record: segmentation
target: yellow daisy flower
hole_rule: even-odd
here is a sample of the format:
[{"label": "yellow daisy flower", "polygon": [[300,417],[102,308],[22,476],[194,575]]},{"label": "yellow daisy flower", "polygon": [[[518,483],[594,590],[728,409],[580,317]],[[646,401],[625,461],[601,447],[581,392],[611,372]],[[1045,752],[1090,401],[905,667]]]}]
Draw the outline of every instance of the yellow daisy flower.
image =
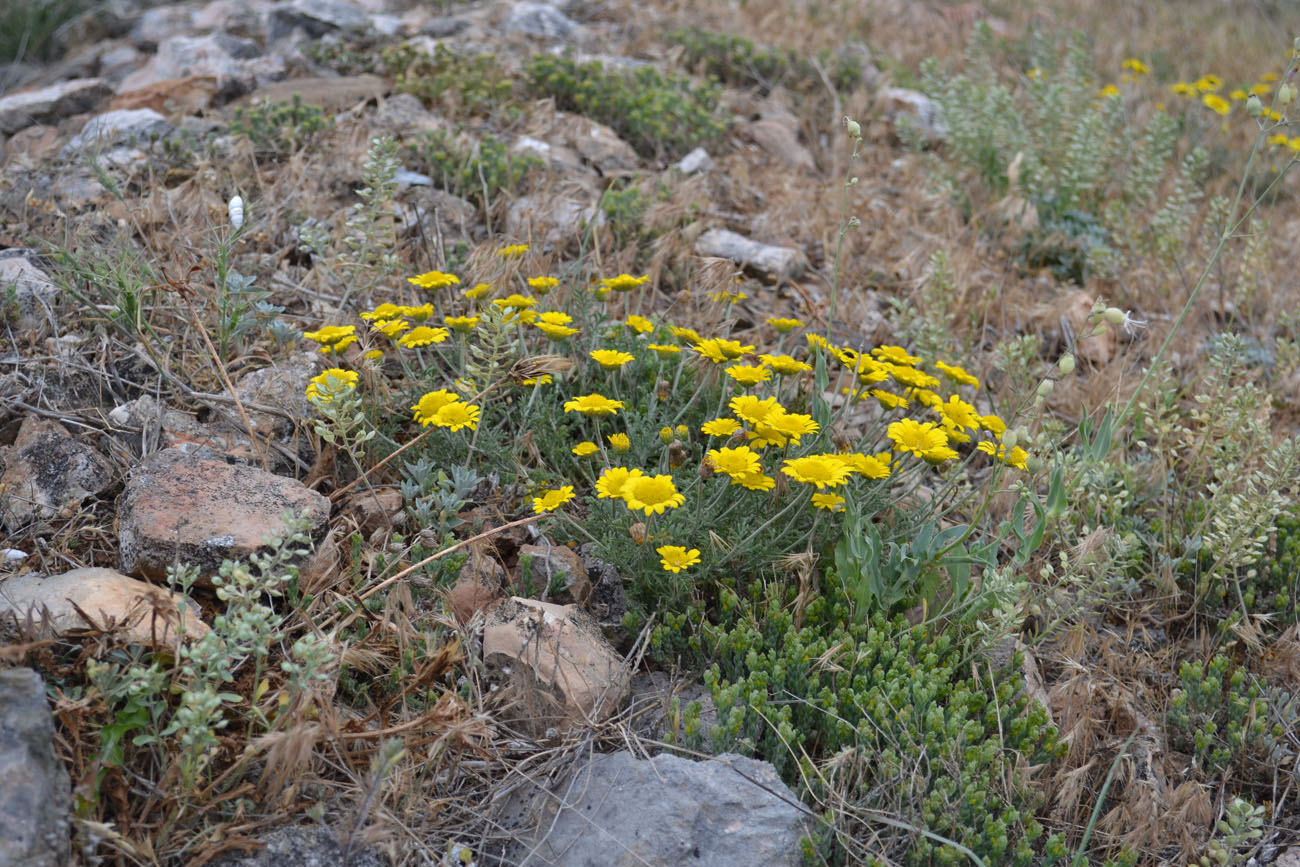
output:
[{"label": "yellow daisy flower", "polygon": [[533,509],[535,514],[557,510],[575,497],[573,486],[563,486],[558,489],[545,491],[541,496],[533,498]]},{"label": "yellow daisy flower", "polygon": [[655,549],[661,558],[661,563],[665,571],[678,573],[687,568],[700,562],[700,552],[697,548],[688,550],[681,546],[662,546]]}]

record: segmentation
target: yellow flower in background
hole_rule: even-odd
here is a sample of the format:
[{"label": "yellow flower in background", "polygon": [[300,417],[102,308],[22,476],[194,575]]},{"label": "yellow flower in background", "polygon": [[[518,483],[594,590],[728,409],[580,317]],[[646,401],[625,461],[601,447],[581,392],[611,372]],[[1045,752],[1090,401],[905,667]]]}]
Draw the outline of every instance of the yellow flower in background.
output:
[{"label": "yellow flower in background", "polygon": [[1229,93],[1229,97],[1234,101],[1242,101],[1247,99],[1249,95],[1245,89],[1241,88],[1236,88]]},{"label": "yellow flower in background", "polygon": [[942,361],[936,361],[935,365],[944,376],[954,382],[960,385],[967,385],[979,388],[980,384],[978,378],[964,370],[961,366],[948,364]]},{"label": "yellow flower in background", "polygon": [[371,329],[379,332],[390,338],[393,338],[412,327],[409,323],[402,319],[396,319],[392,320],[377,320],[371,323]]},{"label": "yellow flower in background", "polygon": [[1292,137],[1287,140],[1286,147],[1294,153],[1300,153],[1300,136],[1296,137]]},{"label": "yellow flower in background", "polygon": [[390,303],[382,303],[371,311],[361,312],[360,317],[364,320],[368,321],[379,320],[389,320],[397,318],[402,315],[403,307]]},{"label": "yellow flower in background", "polygon": [[538,303],[536,299],[530,296],[513,293],[505,298],[499,299],[495,299],[492,303],[503,310],[524,309],[533,307]]},{"label": "yellow flower in background", "polygon": [[714,471],[729,476],[734,480],[738,477],[761,472],[760,456],[746,445],[735,448],[710,449],[707,453],[707,460]]},{"label": "yellow flower in background", "polygon": [[629,482],[644,475],[640,469],[631,469],[624,467],[610,467],[603,471],[596,483],[596,487],[598,498],[615,499],[622,499],[624,495],[624,489]]},{"label": "yellow flower in background", "polygon": [[428,303],[418,306],[403,306],[401,309],[402,315],[420,322],[425,321],[435,313],[432,303]]},{"label": "yellow flower in background", "polygon": [[819,490],[826,487],[835,487],[845,483],[849,477],[850,469],[839,456],[830,454],[820,454],[785,460],[782,473],[796,481],[816,486]]},{"label": "yellow flower in background", "polygon": [[1108,97],[1119,96],[1121,92],[1118,87],[1112,84],[1109,84],[1101,88],[1097,95],[1104,98]]},{"label": "yellow flower in background", "polygon": [[873,389],[866,393],[876,399],[885,410],[902,409],[906,409],[910,406],[910,402],[904,397],[893,394],[882,389]]},{"label": "yellow flower in background", "polygon": [[811,501],[812,505],[816,508],[834,512],[843,510],[845,502],[844,497],[830,493],[817,493],[812,496]]},{"label": "yellow flower in background", "polygon": [[459,285],[460,279],[454,275],[434,270],[408,279],[408,282],[425,289],[435,290],[454,285]]},{"label": "yellow flower in background", "polygon": [[673,337],[681,341],[694,344],[699,343],[702,339],[698,332],[691,328],[674,326],[669,326],[669,330]]},{"label": "yellow flower in background", "polygon": [[615,350],[602,349],[589,351],[590,357],[606,370],[615,370],[634,360],[634,356],[626,352]]},{"label": "yellow flower in background", "polygon": [[1043,72],[1042,68],[1037,66],[1029,69],[1026,73],[1027,77],[1032,81],[1040,81],[1043,77]]},{"label": "yellow flower in background", "polygon": [[772,379],[772,370],[764,365],[751,365],[737,364],[726,368],[726,374],[742,386],[751,387]]},{"label": "yellow flower in background", "polygon": [[564,405],[564,412],[575,411],[585,415],[593,416],[616,415],[619,410],[624,408],[624,402],[617,400],[612,400],[597,393],[593,393],[569,400]]},{"label": "yellow flower in background", "polygon": [[325,326],[314,332],[304,332],[303,336],[308,339],[320,344],[319,352],[324,353],[340,353],[349,346],[357,341],[355,334],[356,326],[352,325],[345,326]]},{"label": "yellow flower in background", "polygon": [[700,562],[700,552],[697,548],[688,550],[681,546],[662,546],[655,549],[661,558],[661,563],[665,571],[678,573],[687,568]]},{"label": "yellow flower in background", "polygon": [[1022,470],[1026,469],[1028,454],[1021,448],[1017,446],[1012,448],[1008,454],[1004,446],[987,441],[982,441],[976,444],[977,449],[990,455],[1008,465]]},{"label": "yellow flower in background", "polygon": [[382,358],[384,354],[382,350],[378,349],[373,349],[363,353],[362,358],[368,361],[375,362]]},{"label": "yellow flower in background", "polygon": [[416,405],[410,407],[414,412],[414,420],[418,422],[423,426],[427,426],[432,422],[438,411],[448,404],[459,401],[460,397],[444,388],[424,394]]},{"label": "yellow flower in background", "polygon": [[1286,146],[1288,143],[1288,137],[1283,133],[1279,133],[1268,137],[1265,142],[1272,146]]},{"label": "yellow flower in background", "polygon": [[533,498],[533,509],[535,514],[552,511],[559,508],[575,497],[573,486],[563,486],[558,489],[545,491],[541,496]]},{"label": "yellow flower in background", "polygon": [[524,378],[520,384],[524,386],[533,387],[551,384],[553,383],[553,378],[551,374],[542,374],[541,376]]},{"label": "yellow flower in background", "polygon": [[415,348],[443,342],[448,339],[449,332],[446,328],[440,327],[418,326],[405,334],[397,341],[398,345],[408,348]]},{"label": "yellow flower in background", "polygon": [[891,471],[888,462],[881,460],[879,456],[867,455],[860,453],[847,453],[839,455],[851,471],[870,479],[883,479],[889,477]]},{"label": "yellow flower in background", "polygon": [[1206,74],[1197,80],[1193,86],[1198,92],[1203,93],[1211,92],[1219,90],[1223,86],[1223,82],[1221,78],[1214,74]]},{"label": "yellow flower in background", "polygon": [[1185,97],[1193,97],[1197,96],[1197,90],[1195,86],[1184,81],[1180,81],[1171,86],[1171,91],[1177,95]]},{"label": "yellow flower in background", "polygon": [[618,453],[625,453],[629,451],[631,447],[631,443],[627,433],[611,433],[607,438],[612,450]]},{"label": "yellow flower in background", "polygon": [[935,392],[929,389],[915,388],[908,388],[905,393],[908,400],[922,405],[932,409],[937,409],[939,405],[943,403],[942,398]]},{"label": "yellow flower in background", "polygon": [[570,451],[575,455],[583,458],[599,451],[599,447],[594,442],[588,441],[583,441],[574,446]]},{"label": "yellow flower in background", "polygon": [[912,356],[901,347],[893,345],[880,345],[871,351],[872,356],[883,362],[910,367],[914,367],[922,363],[923,359],[917,356]]},{"label": "yellow flower in background", "polygon": [[602,280],[600,286],[608,291],[626,292],[631,291],[645,284],[649,279],[648,275],[639,277],[634,277],[631,275],[624,273],[614,277]]},{"label": "yellow flower in background", "polygon": [[649,320],[644,317],[637,315],[630,315],[625,319],[625,324],[634,331],[639,334],[643,334],[648,333],[654,330],[654,324]]},{"label": "yellow flower in background", "polygon": [[662,359],[667,359],[680,354],[681,348],[674,345],[653,344],[648,344],[647,348],[653,350]]},{"label": "yellow flower in background", "polygon": [[1249,93],[1260,96],[1270,95],[1274,90],[1270,84],[1261,82],[1253,85],[1249,88]]},{"label": "yellow flower in background", "polygon": [[1006,429],[1006,424],[997,414],[980,415],[980,423],[983,428],[992,432],[996,436],[1001,438]]},{"label": "yellow flower in background", "polygon": [[721,338],[713,338],[707,340],[703,340],[696,344],[695,349],[715,363],[722,363],[729,360],[733,360],[754,351],[755,346],[742,344],[736,340]]},{"label": "yellow flower in background", "polygon": [[732,482],[741,486],[748,490],[759,491],[769,491],[775,487],[775,479],[759,471],[748,475],[735,477]]},{"label": "yellow flower in background", "polygon": [[783,354],[779,355],[761,354],[759,358],[777,373],[783,375],[791,375],[813,370],[812,365]]},{"label": "yellow flower in background", "polygon": [[1221,116],[1225,116],[1231,112],[1231,103],[1227,100],[1215,93],[1206,93],[1202,98],[1202,103],[1208,108]]},{"label": "yellow flower in background", "polygon": [[798,328],[804,327],[805,323],[801,320],[796,318],[768,317],[765,322],[775,328],[779,333],[783,334],[788,333]]},{"label": "yellow flower in background", "polygon": [[709,436],[722,437],[727,437],[739,430],[742,425],[734,419],[724,417],[707,422],[701,426],[701,432]]},{"label": "yellow flower in background", "polygon": [[558,279],[550,276],[540,276],[527,279],[527,283],[537,294],[544,295],[548,293],[559,284]]},{"label": "yellow flower in background", "polygon": [[447,428],[454,432],[467,428],[475,431],[479,420],[480,407],[457,401],[441,407],[429,422],[435,426]]},{"label": "yellow flower in background", "polygon": [[305,393],[308,400],[313,401],[319,400],[332,393],[338,393],[345,389],[354,389],[358,381],[358,372],[346,370],[334,367],[327,369],[315,377],[311,378]]},{"label": "yellow flower in background", "polygon": [[531,247],[527,244],[515,244],[505,246],[498,250],[497,255],[503,258],[517,258],[528,252]]},{"label": "yellow flower in background", "polygon": [[473,287],[464,291],[462,295],[471,300],[480,300],[491,292],[492,288],[492,284],[488,283],[478,283]]},{"label": "yellow flower in background", "polygon": [[923,388],[927,389],[938,387],[939,381],[937,377],[917,369],[886,362],[886,369],[888,373],[897,383],[915,388]]},{"label": "yellow flower in background", "polygon": [[948,447],[948,435],[935,423],[930,422],[922,423],[910,418],[891,423],[887,430],[887,437],[894,442],[896,451],[910,453],[930,463],[939,463],[958,457],[957,452]]},{"label": "yellow flower in background", "polygon": [[549,338],[553,340],[562,340],[579,333],[580,329],[544,321],[544,315],[536,320],[532,324],[540,330]]},{"label": "yellow flower in background", "polygon": [[1150,70],[1148,66],[1140,60],[1136,58],[1128,58],[1122,62],[1121,67],[1136,76],[1140,76],[1148,74]]},{"label": "yellow flower in background", "polygon": [[480,316],[475,315],[473,316],[457,316],[447,317],[444,321],[445,325],[458,332],[467,333],[477,326],[481,320]]},{"label": "yellow flower in background", "polygon": [[680,507],[685,501],[685,497],[677,491],[671,475],[659,474],[653,475],[639,475],[628,479],[621,489],[622,497],[630,510],[642,510],[646,515],[661,514],[667,509]]}]

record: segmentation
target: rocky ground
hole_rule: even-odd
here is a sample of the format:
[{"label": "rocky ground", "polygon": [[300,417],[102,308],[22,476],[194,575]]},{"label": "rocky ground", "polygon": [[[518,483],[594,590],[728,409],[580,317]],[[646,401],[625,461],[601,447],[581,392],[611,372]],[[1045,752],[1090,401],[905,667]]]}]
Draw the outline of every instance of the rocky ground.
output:
[{"label": "rocky ground", "polygon": [[[427,864],[479,863],[776,865],[801,863],[800,841],[813,815],[767,763],[732,754],[683,756],[648,748],[674,731],[680,707],[697,700],[709,721],[709,691],[643,663],[644,645],[620,626],[626,608],[619,568],[588,547],[565,547],[489,494],[464,514],[463,565],[449,586],[371,617],[385,651],[355,648],[352,664],[389,666],[420,617],[456,638],[416,668],[427,686],[461,665],[512,701],[474,707],[454,695],[416,713],[393,701],[369,713],[341,707],[304,724],[260,770],[285,777],[274,794],[241,786],[195,848],[167,837],[153,809],[179,780],[147,779],[95,764],[82,742],[88,694],[43,682],[30,665],[74,683],[87,664],[203,640],[219,608],[210,580],[224,562],[263,553],[290,513],[307,516],[295,587],[312,598],[354,601],[358,612],[431,562],[413,553],[421,534],[396,478],[376,471],[373,488],[340,483],[343,455],[321,442],[304,392],[329,361],[305,343],[279,339],[270,318],[294,337],[380,296],[379,287],[322,256],[312,237],[349,238],[371,140],[386,135],[415,147],[430,133],[481,143],[488,136],[537,166],[527,183],[479,194],[476,180],[457,186],[412,158],[397,175],[394,203],[378,224],[406,273],[474,264],[503,243],[530,243],[541,273],[594,254],[601,274],[644,273],[683,322],[707,322],[707,308],[681,294],[680,275],[693,274],[696,296],[738,285],[749,293],[734,309],[739,334],[773,316],[825,317],[840,226],[839,180],[850,164],[839,117],[858,116],[866,135],[853,202],[864,223],[843,266],[838,338],[870,345],[894,338],[893,299],[913,297],[936,247],[955,247],[965,308],[996,283],[1004,294],[989,330],[1039,332],[1051,346],[1085,331],[1098,288],[1019,268],[942,196],[924,188],[924,149],[942,140],[943,124],[906,69],[928,53],[957,51],[978,21],[1013,39],[1032,17],[1024,9],[999,17],[976,5],[877,3],[852,15],[783,4],[722,9],[587,2],[410,3],[399,0],[214,0],[191,3],[109,0],[75,17],[58,31],[52,59],[0,67],[0,286],[8,290],[0,355],[0,512],[5,530],[0,609],[7,617],[0,678],[0,863]],[[546,99],[516,95],[482,112],[465,106],[471,91],[423,91],[372,58],[399,43],[462,63],[489,53],[509,77],[533,54],[566,52],[616,68],[681,69],[681,46],[662,37],[673,27],[727,29],[808,42],[821,79],[811,86],[727,86],[719,96],[733,122],[705,147],[655,146]],[[395,736],[437,766],[429,816],[373,818],[396,760],[384,751]],[[241,326],[210,287],[235,195],[253,232],[222,266],[251,277]],[[1079,342],[1079,358],[1100,373],[1075,394],[1101,393],[1123,357],[1151,350],[1146,337],[1112,332]],[[651,201],[628,222],[616,213],[607,192],[634,189]],[[103,823],[83,799],[98,774],[117,820]],[[198,568],[193,594],[169,592],[165,578],[176,563]],[[518,592],[523,560],[548,579],[545,599]],[[321,115],[270,118],[254,111],[298,98]],[[343,630],[357,618],[320,604],[320,630]],[[1175,312],[1154,301],[1145,309],[1160,334]],[[305,752],[321,755],[312,780],[296,780]],[[386,556],[402,567],[375,579]]]}]

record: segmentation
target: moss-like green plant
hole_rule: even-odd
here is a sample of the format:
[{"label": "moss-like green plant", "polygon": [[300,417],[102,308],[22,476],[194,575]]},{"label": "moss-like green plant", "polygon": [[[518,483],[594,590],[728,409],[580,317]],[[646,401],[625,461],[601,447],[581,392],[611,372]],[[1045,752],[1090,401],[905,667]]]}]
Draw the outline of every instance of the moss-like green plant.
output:
[{"label": "moss-like green plant", "polygon": [[233,133],[246,136],[253,144],[259,154],[276,157],[287,156],[308,145],[317,134],[331,123],[321,107],[304,104],[300,96],[295,94],[291,100],[273,103],[259,103],[246,108],[237,108],[230,128]]},{"label": "moss-like green plant", "polygon": [[627,70],[610,70],[598,61],[579,63],[570,57],[538,54],[526,61],[525,70],[532,91],[539,96],[554,98],[560,108],[582,113],[613,128],[641,154],[656,157],[680,156],[694,147],[713,141],[723,132],[726,123],[718,114],[719,88],[713,84],[692,85],[687,78],[663,74],[649,65]]},{"label": "moss-like green plant", "polygon": [[[991,673],[991,681],[973,679],[962,645],[954,636],[879,615],[853,623],[847,600],[832,593],[810,602],[795,618],[793,589],[761,597],[757,588],[745,598],[725,590],[720,601],[724,625],[704,627],[690,642],[692,649],[711,664],[705,676],[718,708],[718,724],[709,732],[714,750],[736,750],[772,761],[787,780],[821,803],[834,803],[833,792],[844,794],[844,806],[827,816],[835,831],[828,855],[837,864],[847,850],[873,852],[883,863],[940,864],[962,858],[957,842],[993,864],[1032,864],[1042,829],[1033,814],[1040,801],[1016,767],[1020,758],[1034,766],[1061,754],[1063,748],[1042,707],[1029,704],[1012,672]],[[871,809],[898,816],[914,830],[871,827],[866,815]],[[1051,851],[1064,848],[1054,841],[1042,853],[1051,864]]]},{"label": "moss-like green plant", "polygon": [[394,78],[397,92],[413,94],[428,104],[439,106],[450,117],[480,116],[490,114],[508,103],[513,95],[514,82],[492,54],[480,54],[468,57],[460,55],[439,44],[431,55],[407,44],[396,47],[385,49],[380,53],[380,65]]},{"label": "moss-like green plant", "polygon": [[[821,89],[824,85],[816,66],[794,50],[757,45],[753,41],[733,34],[690,28],[679,28],[665,34],[667,40],[682,47],[688,65],[727,84],[740,87],[757,87],[766,93],[779,86],[798,91]],[[849,91],[861,81],[863,69],[860,61],[853,56],[833,57],[824,51],[818,57],[830,80],[839,91]]]},{"label": "moss-like green plant", "polygon": [[418,157],[426,162],[436,183],[447,191],[475,202],[485,209],[489,209],[501,194],[515,192],[532,171],[541,168],[542,162],[536,155],[513,153],[505,143],[490,135],[485,136],[473,147],[460,143],[454,135],[444,130],[427,134],[413,150]]}]

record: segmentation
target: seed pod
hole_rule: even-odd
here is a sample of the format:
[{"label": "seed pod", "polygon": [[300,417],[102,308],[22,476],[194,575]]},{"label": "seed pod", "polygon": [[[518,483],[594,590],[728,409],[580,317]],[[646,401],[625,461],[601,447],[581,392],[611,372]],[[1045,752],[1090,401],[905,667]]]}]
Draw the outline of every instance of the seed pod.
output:
[{"label": "seed pod", "polygon": [[1127,317],[1124,311],[1116,307],[1107,307],[1103,313],[1103,317],[1105,321],[1113,325],[1120,325],[1124,323]]},{"label": "seed pod", "polygon": [[1294,99],[1296,95],[1296,87],[1289,83],[1283,83],[1279,88],[1277,94],[1278,102],[1282,105],[1289,105]]},{"label": "seed pod", "polygon": [[1051,380],[1045,380],[1037,387],[1037,393],[1038,397],[1045,399],[1051,394],[1054,388],[1054,382]]},{"label": "seed pod", "polygon": [[1069,375],[1074,372],[1076,365],[1075,357],[1071,354],[1067,354],[1062,356],[1058,363],[1058,368],[1063,375]]},{"label": "seed pod", "polygon": [[1261,101],[1257,94],[1251,94],[1248,98],[1246,104],[1246,111],[1248,115],[1253,118],[1259,117],[1263,113],[1264,109]]},{"label": "seed pod", "polygon": [[862,136],[860,124],[846,116],[844,119],[844,124],[847,131],[850,136],[856,139],[860,139]]},{"label": "seed pod", "polygon": [[1015,429],[1005,431],[1001,438],[1001,442],[1004,447],[1009,450],[1014,448],[1017,444],[1019,440],[1018,432]]}]

